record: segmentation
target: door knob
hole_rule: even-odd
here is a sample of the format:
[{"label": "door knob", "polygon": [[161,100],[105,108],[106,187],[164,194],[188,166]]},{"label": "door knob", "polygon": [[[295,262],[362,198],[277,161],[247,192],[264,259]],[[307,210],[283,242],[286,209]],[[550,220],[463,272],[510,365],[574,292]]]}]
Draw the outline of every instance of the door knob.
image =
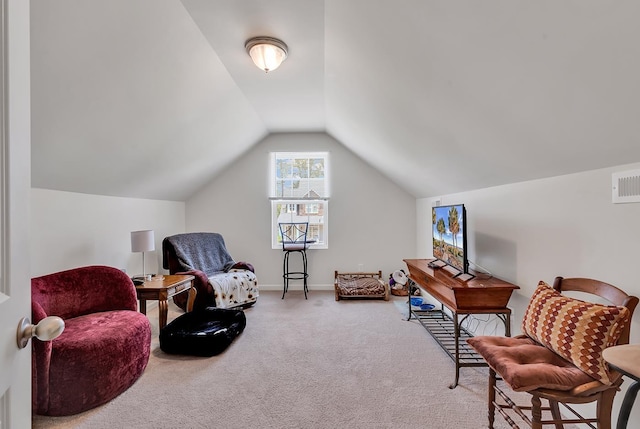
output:
[{"label": "door knob", "polygon": [[36,325],[31,324],[30,319],[26,317],[21,319],[17,331],[17,344],[20,349],[26,347],[30,339],[34,337],[42,341],[50,341],[56,338],[64,331],[65,325],[64,321],[60,317],[54,316],[50,316],[43,319]]}]

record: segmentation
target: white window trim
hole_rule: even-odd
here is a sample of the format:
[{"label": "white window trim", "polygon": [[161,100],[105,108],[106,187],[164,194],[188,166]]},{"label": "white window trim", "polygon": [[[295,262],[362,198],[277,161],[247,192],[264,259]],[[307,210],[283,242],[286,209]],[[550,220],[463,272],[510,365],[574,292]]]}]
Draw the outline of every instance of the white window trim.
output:
[{"label": "white window trim", "polygon": [[[269,170],[270,174],[268,182],[269,190],[269,200],[271,201],[272,249],[282,249],[282,244],[278,242],[279,233],[276,208],[278,204],[322,204],[324,209],[322,219],[324,240],[320,243],[314,243],[308,247],[312,249],[328,249],[328,204],[330,192],[330,175],[329,160],[330,156],[328,151],[298,151],[294,152],[270,152],[270,166]],[[324,161],[324,191],[325,195],[318,197],[285,197],[277,196],[276,182],[276,157],[281,158],[301,158],[301,155],[307,158],[322,158]],[[319,215],[309,214],[305,217],[309,219]]]}]

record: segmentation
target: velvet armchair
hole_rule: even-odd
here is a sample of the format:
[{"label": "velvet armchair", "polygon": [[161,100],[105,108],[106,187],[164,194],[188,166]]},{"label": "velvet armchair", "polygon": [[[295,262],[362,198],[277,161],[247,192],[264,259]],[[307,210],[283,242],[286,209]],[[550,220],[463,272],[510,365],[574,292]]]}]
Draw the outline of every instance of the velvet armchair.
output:
[{"label": "velvet armchair", "polygon": [[151,332],[149,321],[146,316],[138,312],[135,288],[130,278],[119,269],[105,266],[88,266],[55,273],[32,279],[32,319],[35,324],[47,316],[58,316],[65,320],[65,329],[59,337],[49,342],[32,341],[32,405],[34,413],[53,416],[77,414],[105,403],[127,390],[142,374],[149,360]]}]

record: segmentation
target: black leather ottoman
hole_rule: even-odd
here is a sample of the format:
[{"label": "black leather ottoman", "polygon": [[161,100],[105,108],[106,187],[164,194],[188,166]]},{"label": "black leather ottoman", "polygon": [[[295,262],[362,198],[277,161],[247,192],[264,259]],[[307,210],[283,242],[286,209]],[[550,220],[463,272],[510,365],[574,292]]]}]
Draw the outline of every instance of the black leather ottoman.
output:
[{"label": "black leather ottoman", "polygon": [[223,309],[211,307],[183,314],[161,329],[159,337],[160,347],[165,353],[201,356],[213,356],[222,353],[244,329],[246,325],[246,317],[242,310]]}]

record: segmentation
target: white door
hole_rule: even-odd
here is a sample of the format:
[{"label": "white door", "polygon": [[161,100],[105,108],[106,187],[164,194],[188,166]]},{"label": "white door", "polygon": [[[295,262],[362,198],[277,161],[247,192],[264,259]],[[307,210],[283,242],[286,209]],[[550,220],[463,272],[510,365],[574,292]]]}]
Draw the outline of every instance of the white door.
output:
[{"label": "white door", "polygon": [[2,97],[0,108],[0,341],[0,429],[20,429],[31,427],[31,344],[20,351],[17,346],[16,335],[18,325],[22,317],[31,317],[28,237],[30,186],[30,87],[29,48],[29,0],[0,0],[1,15],[0,24],[0,90]]}]

